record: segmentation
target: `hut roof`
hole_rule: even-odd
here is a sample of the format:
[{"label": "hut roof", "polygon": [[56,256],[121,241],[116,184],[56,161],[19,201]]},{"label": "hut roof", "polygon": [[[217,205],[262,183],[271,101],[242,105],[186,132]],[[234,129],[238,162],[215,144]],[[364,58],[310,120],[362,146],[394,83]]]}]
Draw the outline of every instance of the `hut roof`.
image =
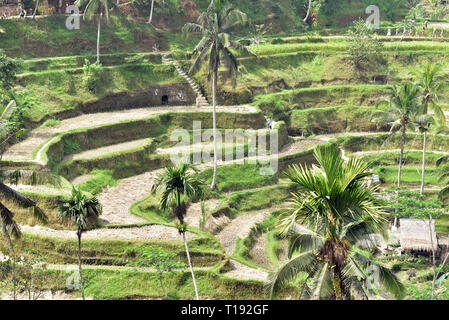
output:
[{"label": "hut roof", "polygon": [[[432,247],[432,241],[430,237],[429,222],[428,220],[414,219],[400,219],[400,225],[399,229],[400,241],[401,247],[405,250],[431,251]],[[432,219],[431,226],[433,242],[433,246],[435,250],[438,248],[438,242],[435,230],[435,221]]]}]

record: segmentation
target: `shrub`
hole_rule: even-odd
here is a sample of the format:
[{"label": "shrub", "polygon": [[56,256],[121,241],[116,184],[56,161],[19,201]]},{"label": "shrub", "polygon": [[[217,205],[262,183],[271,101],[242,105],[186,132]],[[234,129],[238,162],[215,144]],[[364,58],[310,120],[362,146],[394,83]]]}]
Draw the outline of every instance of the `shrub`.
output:
[{"label": "shrub", "polygon": [[96,93],[98,90],[102,79],[102,75],[104,71],[103,66],[98,62],[96,62],[92,64],[86,58],[83,68],[83,85],[92,93]]}]

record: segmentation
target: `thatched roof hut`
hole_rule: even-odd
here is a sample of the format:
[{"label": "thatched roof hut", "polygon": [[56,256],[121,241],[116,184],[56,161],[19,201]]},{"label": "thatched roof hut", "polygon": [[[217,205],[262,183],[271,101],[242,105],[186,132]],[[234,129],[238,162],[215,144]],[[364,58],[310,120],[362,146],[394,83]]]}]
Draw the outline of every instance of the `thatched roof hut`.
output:
[{"label": "thatched roof hut", "polygon": [[433,247],[436,251],[438,247],[438,242],[435,230],[435,222],[433,219],[431,223],[431,227],[432,239],[430,238],[429,220],[413,219],[400,219],[399,235],[401,247],[406,251],[427,251],[427,252],[432,250],[432,241],[433,239]]}]

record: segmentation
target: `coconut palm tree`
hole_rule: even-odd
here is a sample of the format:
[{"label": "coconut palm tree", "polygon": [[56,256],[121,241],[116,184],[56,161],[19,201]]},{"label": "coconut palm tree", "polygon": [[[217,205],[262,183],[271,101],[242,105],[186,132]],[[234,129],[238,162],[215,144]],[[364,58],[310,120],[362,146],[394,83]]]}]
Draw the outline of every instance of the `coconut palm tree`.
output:
[{"label": "coconut palm tree", "polygon": [[[423,134],[423,153],[422,174],[421,187],[420,191],[423,195],[424,187],[425,170],[426,160],[426,140],[427,132],[431,124],[435,124],[436,120],[442,125],[445,123],[445,116],[443,111],[439,105],[439,100],[438,93],[440,92],[441,82],[440,72],[441,67],[433,63],[428,62],[424,65],[423,69],[415,73],[418,79],[417,85],[421,90],[422,104],[421,102],[422,109],[418,111],[421,116],[416,120],[420,130]],[[431,110],[433,115],[431,115]]]},{"label": "coconut palm tree", "polygon": [[315,149],[314,153],[318,166],[311,167],[291,165],[284,175],[299,187],[299,193],[293,193],[293,207],[290,212],[280,216],[279,225],[281,234],[289,237],[288,260],[272,273],[266,286],[268,293],[272,296],[285,284],[295,279],[302,271],[308,276],[302,285],[301,298],[344,300],[351,298],[351,291],[357,292],[362,298],[367,299],[366,289],[370,289],[370,272],[373,272],[378,284],[399,298],[404,294],[404,287],[396,276],[386,267],[380,264],[365,249],[375,245],[374,234],[386,235],[386,213],[381,209],[382,203],[374,194],[378,186],[368,186],[364,180],[372,174],[368,170],[369,164],[353,157],[345,162],[337,148],[328,146]]},{"label": "coconut palm tree", "polygon": [[151,0],[151,5],[150,14],[148,22],[150,25],[152,22],[154,7],[154,0]]},{"label": "coconut palm tree", "polygon": [[158,176],[152,187],[152,193],[155,194],[158,190],[162,191],[160,206],[161,210],[166,210],[171,209],[175,217],[178,221],[178,231],[183,237],[187,257],[191,273],[197,300],[199,300],[199,296],[192,264],[190,257],[188,246],[185,233],[187,225],[184,221],[184,218],[187,212],[187,205],[189,201],[195,198],[198,199],[202,198],[204,190],[204,183],[197,176],[195,167],[189,164],[182,163],[175,167],[170,165],[161,173]]},{"label": "coconut palm tree", "polygon": [[75,5],[79,7],[85,6],[83,17],[83,19],[91,21],[96,14],[98,21],[97,44],[97,62],[100,63],[100,42],[101,24],[101,20],[104,13],[106,18],[106,22],[109,23],[110,17],[110,10],[114,13],[118,13],[119,11],[117,4],[112,0],[76,0]]},{"label": "coconut palm tree", "polygon": [[248,16],[235,8],[226,0],[213,0],[210,4],[206,12],[203,12],[198,18],[197,23],[187,23],[183,28],[183,32],[197,33],[201,33],[203,37],[193,51],[194,58],[189,73],[193,73],[198,72],[202,65],[207,63],[209,80],[212,77],[213,124],[214,146],[214,172],[211,187],[211,189],[215,189],[216,185],[217,171],[217,143],[216,120],[216,94],[219,68],[222,64],[226,67],[231,78],[234,84],[238,70],[238,62],[231,50],[234,49],[254,55],[249,49],[237,42],[231,40],[229,32],[237,26],[245,25]]},{"label": "coconut palm tree", "polygon": [[102,207],[97,198],[86,196],[80,189],[73,186],[71,196],[68,198],[63,198],[58,200],[58,216],[61,221],[72,221],[76,224],[77,228],[76,232],[78,240],[78,258],[80,281],[80,285],[83,301],[84,299],[84,291],[82,274],[81,253],[81,241],[82,233],[88,229],[89,221],[96,220],[98,216],[102,213]]},{"label": "coconut palm tree", "polygon": [[312,3],[312,0],[309,0],[308,4],[308,8],[305,18],[303,20],[304,22],[308,22],[307,21],[310,15]]},{"label": "coconut palm tree", "polygon": [[[43,224],[48,223],[48,218],[40,207],[36,203],[35,201],[23,195],[6,184],[4,182],[9,182],[10,184],[17,185],[19,180],[26,179],[33,185],[40,184],[42,180],[40,178],[44,175],[39,175],[37,171],[31,170],[8,170],[4,171],[0,171],[0,192],[2,199],[11,201],[23,208],[31,208],[33,217]],[[13,255],[13,264],[12,268],[13,278],[13,299],[16,299],[16,270],[15,266],[16,260],[16,256],[12,238],[20,238],[22,234],[19,225],[14,219],[14,214],[5,204],[0,201],[0,207],[1,229],[2,234],[9,246]]]},{"label": "coconut palm tree", "polygon": [[399,162],[398,177],[397,186],[400,187],[404,152],[404,147],[406,139],[406,135],[407,129],[414,129],[414,119],[421,107],[420,99],[419,101],[420,92],[419,88],[409,82],[405,82],[399,85],[389,86],[390,98],[386,99],[383,98],[378,101],[377,105],[388,103],[389,107],[389,111],[379,110],[374,113],[374,121],[381,125],[388,125],[390,128],[390,136],[384,143],[384,145],[390,141],[394,137],[396,132],[401,131],[400,157]]}]

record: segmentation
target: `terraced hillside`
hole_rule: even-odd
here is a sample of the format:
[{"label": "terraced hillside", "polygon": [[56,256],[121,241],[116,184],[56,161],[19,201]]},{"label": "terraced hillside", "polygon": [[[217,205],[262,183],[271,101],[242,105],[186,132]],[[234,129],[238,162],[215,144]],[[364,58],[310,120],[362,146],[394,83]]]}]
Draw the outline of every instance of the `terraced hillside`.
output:
[{"label": "terraced hillside", "polygon": [[[51,172],[61,179],[60,185],[49,182],[33,185],[23,178],[10,186],[36,201],[50,218],[46,226],[31,217],[30,212],[0,197],[0,201],[12,209],[24,235],[14,243],[19,254],[31,253],[43,258],[54,275],[51,290],[65,291],[66,278],[77,267],[76,225],[59,222],[57,210],[57,200],[69,195],[73,185],[98,198],[103,207],[98,226],[83,233],[82,261],[84,266],[86,295],[95,299],[158,299],[163,297],[155,269],[129,266],[139,260],[140,246],[153,246],[176,255],[176,261],[188,262],[174,216],[159,209],[161,193],[150,193],[156,177],[171,161],[171,157],[183,152],[193,159],[200,153],[214,154],[211,138],[185,147],[178,145],[177,137],[171,139],[176,129],[183,128],[193,141],[194,121],[200,121],[202,133],[212,128],[211,86],[204,70],[193,76],[186,75],[191,63],[191,44],[186,40],[185,47],[178,29],[170,34],[162,29],[130,19],[106,29],[102,46],[100,83],[97,91],[89,90],[84,84],[86,60],[94,61],[89,52],[94,46],[94,25],[84,23],[82,29],[71,34],[59,30],[53,38],[42,40],[62,18],[50,16],[32,21],[0,20],[0,30],[35,33],[35,41],[29,41],[31,34],[18,41],[0,34],[1,46],[8,55],[24,58],[24,66],[14,88],[14,96],[18,102],[28,106],[24,114],[27,131],[6,149],[0,161],[3,169],[31,168]],[[224,140],[220,147],[222,152],[231,150],[235,158],[219,160],[217,190],[208,190],[204,202],[190,203],[186,218],[188,243],[201,299],[265,299],[263,287],[268,275],[287,257],[287,240],[281,237],[276,226],[277,217],[290,207],[291,193],[298,189],[282,175],[291,164],[314,165],[313,151],[317,146],[332,145],[338,147],[345,159],[355,156],[371,162],[373,172],[379,176],[382,190],[396,183],[401,134],[389,135],[390,125],[377,125],[373,120],[374,113],[388,109],[376,102],[388,94],[388,85],[413,79],[412,70],[428,61],[440,63],[443,79],[449,76],[449,38],[385,37],[384,28],[395,26],[391,19],[383,20],[380,38],[388,66],[367,80],[356,77],[347,62],[348,39],[339,29],[329,30],[330,26],[343,25],[357,16],[356,6],[341,6],[339,12],[346,12],[345,18],[337,19],[329,14],[326,26],[313,34],[268,35],[266,41],[251,48],[258,57],[236,54],[240,66],[236,88],[225,77],[225,71],[219,71],[217,129],[222,134],[231,129],[251,129],[260,135],[269,136],[265,120],[272,116],[278,135],[279,153],[253,157],[247,139],[237,144]],[[428,132],[427,141],[426,196],[432,198],[446,185],[438,177],[437,159],[449,154],[449,136],[443,132]],[[403,175],[403,185],[412,190],[420,188],[423,135],[418,131],[410,132],[406,136]],[[194,299],[193,283],[187,266],[165,278],[166,289],[183,299]],[[213,174],[212,160],[198,162],[199,176],[210,185]],[[280,291],[278,299],[297,299],[301,279]],[[439,238],[449,238],[448,220],[446,213],[436,221]],[[444,82],[439,100],[445,114],[449,114],[449,90]],[[417,299],[414,289],[430,284],[426,281],[407,283],[407,299]],[[260,170],[272,158],[278,159],[278,171],[262,176]],[[69,46],[82,35],[88,35],[78,48]],[[397,273],[405,280],[408,267],[404,264]],[[8,243],[1,243],[1,250],[7,251]],[[238,158],[237,146],[243,151],[243,157]],[[265,10],[273,2],[263,1]],[[400,7],[396,18],[405,15]],[[391,298],[372,294],[374,299]],[[289,1],[280,1],[283,9]],[[426,279],[427,271],[422,271],[421,277]],[[80,297],[76,290],[70,297]],[[250,41],[242,35],[242,43]],[[197,6],[204,8],[203,0]]]}]

